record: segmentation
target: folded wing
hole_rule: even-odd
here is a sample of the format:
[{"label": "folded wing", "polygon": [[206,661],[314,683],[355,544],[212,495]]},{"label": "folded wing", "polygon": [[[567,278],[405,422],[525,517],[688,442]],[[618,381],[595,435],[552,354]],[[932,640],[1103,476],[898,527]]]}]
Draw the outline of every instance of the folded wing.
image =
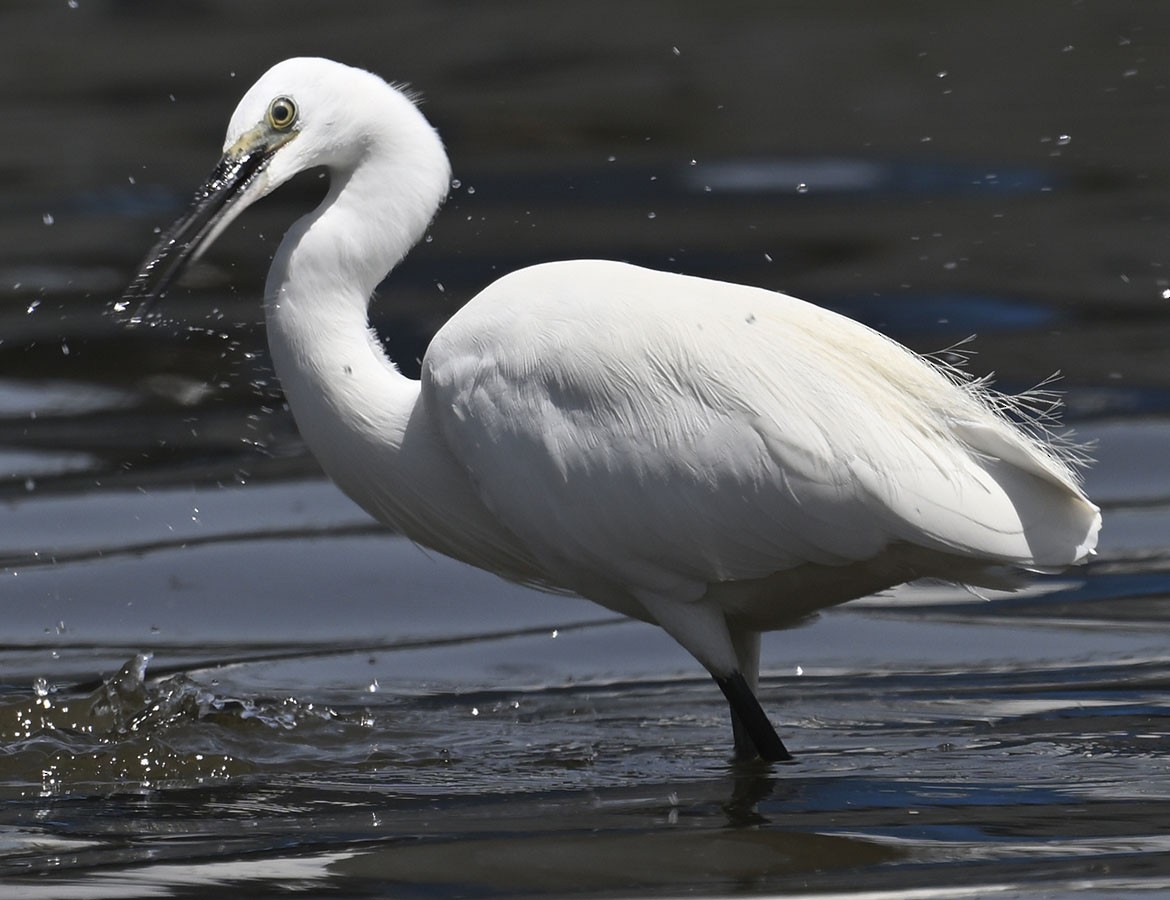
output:
[{"label": "folded wing", "polygon": [[908,544],[1000,564],[1046,569],[1081,561],[1094,547],[1100,515],[1080,490],[1073,472],[1051,449],[1010,424],[983,396],[894,342],[847,318],[773,292],[597,261],[574,261],[524,269],[493,284],[437,335],[424,361],[424,396],[451,448],[490,509],[550,571],[575,589],[600,578],[636,591],[698,597],[709,583],[759,578],[809,563],[834,567],[877,558],[895,544]]}]

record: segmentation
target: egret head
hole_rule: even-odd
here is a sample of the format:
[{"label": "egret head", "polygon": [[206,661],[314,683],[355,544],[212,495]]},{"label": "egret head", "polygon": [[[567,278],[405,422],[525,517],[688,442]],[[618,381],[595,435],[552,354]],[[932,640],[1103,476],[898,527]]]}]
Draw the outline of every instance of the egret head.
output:
[{"label": "egret head", "polygon": [[326,59],[294,57],[272,67],[244,95],[230,119],[222,157],[204,184],[198,189],[187,212],[161,234],[116,308],[132,311],[132,322],[141,322],[161,295],[189,263],[197,259],[236,217],[250,205],[304,170],[323,166],[334,173],[354,170],[372,145],[406,147],[411,137],[424,132],[439,149],[445,171],[446,160],[437,137],[408,97],[373,74]]}]

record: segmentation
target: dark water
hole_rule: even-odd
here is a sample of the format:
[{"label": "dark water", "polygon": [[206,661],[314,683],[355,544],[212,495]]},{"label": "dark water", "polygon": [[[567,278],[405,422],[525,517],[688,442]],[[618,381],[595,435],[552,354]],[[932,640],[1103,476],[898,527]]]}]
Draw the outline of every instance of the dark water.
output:
[{"label": "dark water", "polygon": [[[0,9],[0,507],[4,588],[0,641],[0,896],[58,898],[213,894],[383,896],[774,894],[860,897],[1127,896],[1170,890],[1170,708],[1170,391],[1170,153],[1170,6],[1140,2],[916,3],[547,4],[29,1]],[[762,699],[800,761],[770,769],[730,765],[723,699],[694,663],[661,634],[573,599],[540,596],[422,552],[373,525],[324,480],[298,438],[267,364],[257,294],[281,231],[321,190],[310,177],[250,212],[168,302],[169,327],[125,333],[105,313],[143,253],[214,162],[235,99],[274,60],[306,52],[332,56],[417,85],[448,143],[460,182],[426,242],[382,289],[374,318],[407,371],[441,322],[495,275],[533,261],[590,254],[777,288],[847,312],[926,352],[979,333],[972,369],[1016,390],[1061,370],[1069,423],[1097,447],[1087,486],[1107,517],[1099,555],[1090,566],[988,599],[944,587],[919,587],[849,605],[765,641]]]}]

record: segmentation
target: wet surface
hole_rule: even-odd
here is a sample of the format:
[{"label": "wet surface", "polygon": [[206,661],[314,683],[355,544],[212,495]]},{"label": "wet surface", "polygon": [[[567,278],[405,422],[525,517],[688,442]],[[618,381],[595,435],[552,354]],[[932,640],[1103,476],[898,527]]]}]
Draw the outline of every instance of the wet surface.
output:
[{"label": "wet surface", "polygon": [[[0,13],[0,105],[11,137],[0,145],[0,554],[0,881],[12,897],[186,896],[207,893],[433,896],[760,894],[875,897],[1130,896],[1170,889],[1165,824],[1170,814],[1170,455],[1167,105],[1170,101],[1170,14],[1150,3],[1054,3],[932,8],[842,3],[678,9],[673,4],[497,7],[447,3],[179,3],[79,2],[17,5]],[[921,585],[847,605],[764,641],[762,701],[799,761],[770,768],[730,764],[725,706],[717,689],[666,636],[572,598],[542,596],[423,552],[371,522],[325,481],[301,443],[268,365],[257,297],[278,236],[322,191],[310,174],[247,214],[165,303],[165,325],[128,331],[106,313],[141,257],[213,164],[235,99],[274,60],[310,51],[415,83],[449,147],[459,181],[427,240],[380,290],[373,320],[405,371],[414,370],[433,330],[485,283],[520,264],[569,256],[602,256],[783,290],[853,315],[925,353],[979,334],[970,368],[1015,391],[1061,371],[1067,421],[1095,446],[1088,491],[1106,512],[1100,554],[1090,566],[988,597]]]}]

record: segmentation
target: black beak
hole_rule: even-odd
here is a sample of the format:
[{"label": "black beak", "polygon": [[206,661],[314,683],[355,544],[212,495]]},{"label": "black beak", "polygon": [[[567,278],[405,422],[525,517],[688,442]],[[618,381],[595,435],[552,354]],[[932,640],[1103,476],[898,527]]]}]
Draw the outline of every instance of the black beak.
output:
[{"label": "black beak", "polygon": [[229,213],[271,159],[275,148],[260,146],[241,152],[238,145],[226,153],[204,184],[198,189],[187,212],[163,232],[142,263],[138,272],[114,308],[117,313],[132,309],[130,324],[139,324],[146,319],[157,301],[188,264],[200,255],[232,218]]}]

